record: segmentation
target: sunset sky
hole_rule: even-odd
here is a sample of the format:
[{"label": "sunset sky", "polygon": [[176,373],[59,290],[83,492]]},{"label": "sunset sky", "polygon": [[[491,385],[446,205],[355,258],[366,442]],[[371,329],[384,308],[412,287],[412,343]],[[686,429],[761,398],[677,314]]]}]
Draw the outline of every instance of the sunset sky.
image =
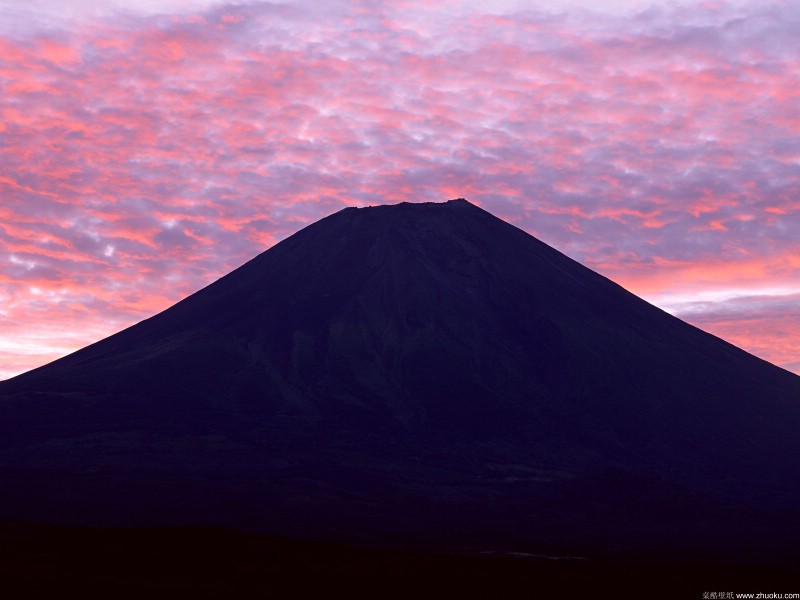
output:
[{"label": "sunset sky", "polygon": [[800,373],[800,5],[795,1],[579,1],[453,0],[229,2],[205,0],[0,0],[0,380],[43,364],[164,309],[311,222],[346,206],[465,198],[524,229],[664,309],[781,366]]}]

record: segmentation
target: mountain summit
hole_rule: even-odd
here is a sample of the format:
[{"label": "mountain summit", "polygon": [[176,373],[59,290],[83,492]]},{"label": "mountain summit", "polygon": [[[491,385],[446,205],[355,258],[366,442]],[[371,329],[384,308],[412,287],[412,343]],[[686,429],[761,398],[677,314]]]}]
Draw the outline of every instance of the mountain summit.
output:
[{"label": "mountain summit", "polygon": [[95,524],[220,524],[285,535],[454,547],[610,552],[699,553],[722,557],[784,551],[795,537],[800,495],[800,378],[668,315],[517,228],[461,199],[445,202],[344,209],[309,226],[209,286],[159,314],[80,351],[0,385],[0,518]]}]

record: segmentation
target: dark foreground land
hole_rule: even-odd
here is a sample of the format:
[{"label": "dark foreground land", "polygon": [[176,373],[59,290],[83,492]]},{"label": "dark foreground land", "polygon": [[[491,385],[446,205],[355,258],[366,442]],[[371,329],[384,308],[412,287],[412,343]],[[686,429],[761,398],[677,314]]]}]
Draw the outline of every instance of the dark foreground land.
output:
[{"label": "dark foreground land", "polygon": [[566,558],[375,549],[255,535],[232,530],[201,528],[127,529],[96,529],[20,523],[0,524],[0,556],[3,596],[7,598],[49,597],[56,598],[252,597],[271,598],[649,598],[699,599],[747,593],[800,593],[800,571],[788,566],[729,565],[675,562],[659,563],[620,559]]}]

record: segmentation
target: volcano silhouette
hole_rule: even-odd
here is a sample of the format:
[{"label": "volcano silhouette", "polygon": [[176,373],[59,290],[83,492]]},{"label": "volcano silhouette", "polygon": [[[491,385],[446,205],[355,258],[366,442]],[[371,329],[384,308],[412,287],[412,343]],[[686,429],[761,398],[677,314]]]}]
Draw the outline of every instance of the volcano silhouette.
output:
[{"label": "volcano silhouette", "polygon": [[73,354],[0,384],[0,518],[101,525],[215,524],[291,536],[455,548],[523,549],[562,552],[694,554],[722,557],[797,555],[800,496],[800,378],[663,312],[517,228],[462,199],[445,202],[344,209],[309,226],[162,313]]}]

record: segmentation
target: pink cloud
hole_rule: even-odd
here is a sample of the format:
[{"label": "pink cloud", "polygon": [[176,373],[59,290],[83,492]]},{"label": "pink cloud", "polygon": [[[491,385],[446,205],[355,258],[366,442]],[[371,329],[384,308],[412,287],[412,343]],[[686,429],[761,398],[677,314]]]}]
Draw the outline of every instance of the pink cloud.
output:
[{"label": "pink cloud", "polygon": [[[798,280],[799,164],[800,30],[792,8],[782,3],[720,3],[683,12],[665,2],[653,8],[593,16],[568,4],[563,10],[479,10],[466,3],[332,3],[327,5],[207,2],[193,11],[172,7],[161,14],[108,13],[104,18],[65,18],[58,26],[18,28],[0,34],[0,292],[7,300],[0,311],[0,339],[30,340],[0,347],[1,376],[25,369],[164,308],[304,225],[343,206],[467,197],[645,296],[749,288],[754,294]],[[780,331],[780,315],[760,303],[726,304],[737,316],[701,322],[782,365],[798,365],[797,347]],[[47,332],[76,331],[67,348]]]}]

